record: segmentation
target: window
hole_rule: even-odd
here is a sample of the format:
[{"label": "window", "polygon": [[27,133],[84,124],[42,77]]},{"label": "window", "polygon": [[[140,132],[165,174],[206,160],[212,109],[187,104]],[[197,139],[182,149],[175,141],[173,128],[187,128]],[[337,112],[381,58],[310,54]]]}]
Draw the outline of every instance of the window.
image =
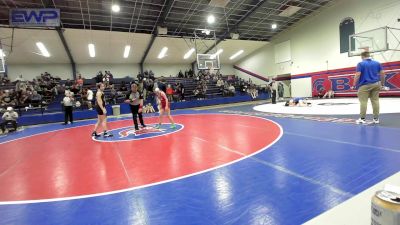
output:
[{"label": "window", "polygon": [[[355,26],[354,19],[349,17],[341,21],[339,29],[340,33],[340,53],[344,53],[348,52],[349,48],[349,36],[355,33]],[[353,39],[352,41],[352,49],[351,49],[353,52],[355,44]]]}]

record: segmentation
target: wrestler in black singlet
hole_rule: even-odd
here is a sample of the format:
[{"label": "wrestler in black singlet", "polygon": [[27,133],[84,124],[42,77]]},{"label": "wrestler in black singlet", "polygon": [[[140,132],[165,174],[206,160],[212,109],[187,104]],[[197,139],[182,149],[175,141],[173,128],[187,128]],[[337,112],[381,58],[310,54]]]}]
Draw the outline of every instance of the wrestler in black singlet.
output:
[{"label": "wrestler in black singlet", "polygon": [[[97,99],[96,102],[96,110],[99,116],[100,115],[104,115],[104,113],[102,109],[98,104]],[[101,99],[102,103],[101,103],[104,109],[105,107],[105,99],[104,92],[102,92],[101,95]]]}]

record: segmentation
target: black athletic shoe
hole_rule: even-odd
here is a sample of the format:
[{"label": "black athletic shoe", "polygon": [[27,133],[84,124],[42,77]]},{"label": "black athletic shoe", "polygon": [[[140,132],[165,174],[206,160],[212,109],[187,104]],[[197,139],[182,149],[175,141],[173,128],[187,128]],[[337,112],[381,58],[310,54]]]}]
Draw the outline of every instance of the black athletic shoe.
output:
[{"label": "black athletic shoe", "polygon": [[147,126],[143,124],[142,126],[141,124],[142,128],[145,128]]},{"label": "black athletic shoe", "polygon": [[138,131],[139,129],[139,127],[135,127],[135,131]]},{"label": "black athletic shoe", "polygon": [[104,132],[103,135],[103,137],[113,137],[113,134],[108,132]]},{"label": "black athletic shoe", "polygon": [[92,137],[96,137],[94,138],[99,137],[102,135],[95,133],[97,132],[93,132],[92,135]]}]

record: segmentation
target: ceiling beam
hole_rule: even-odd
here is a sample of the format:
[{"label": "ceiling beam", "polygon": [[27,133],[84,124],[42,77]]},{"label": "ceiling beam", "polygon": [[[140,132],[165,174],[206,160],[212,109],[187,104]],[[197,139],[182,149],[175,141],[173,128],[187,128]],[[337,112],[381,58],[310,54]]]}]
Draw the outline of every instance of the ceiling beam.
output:
[{"label": "ceiling beam", "polygon": [[72,76],[75,81],[76,79],[76,65],[71,53],[71,52],[67,43],[64,35],[63,34],[63,30],[59,28],[55,30],[57,31],[57,32],[63,45],[66,52],[70,61],[71,66],[72,70]]},{"label": "ceiling beam", "polygon": [[156,35],[154,34],[153,33],[151,39],[149,43],[141,60],[140,64],[140,68],[142,75],[144,71],[143,70],[143,65],[146,58],[156,38]]}]

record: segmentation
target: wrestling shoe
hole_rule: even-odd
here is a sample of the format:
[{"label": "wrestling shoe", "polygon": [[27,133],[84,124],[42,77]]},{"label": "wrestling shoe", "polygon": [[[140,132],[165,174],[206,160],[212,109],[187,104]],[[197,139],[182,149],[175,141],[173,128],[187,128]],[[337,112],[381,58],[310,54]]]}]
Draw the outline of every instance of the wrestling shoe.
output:
[{"label": "wrestling shoe", "polygon": [[103,137],[113,137],[113,134],[108,132],[104,132],[103,135]]},{"label": "wrestling shoe", "polygon": [[102,135],[95,133],[97,132],[92,132],[92,137],[96,137],[94,138],[99,137]]}]

